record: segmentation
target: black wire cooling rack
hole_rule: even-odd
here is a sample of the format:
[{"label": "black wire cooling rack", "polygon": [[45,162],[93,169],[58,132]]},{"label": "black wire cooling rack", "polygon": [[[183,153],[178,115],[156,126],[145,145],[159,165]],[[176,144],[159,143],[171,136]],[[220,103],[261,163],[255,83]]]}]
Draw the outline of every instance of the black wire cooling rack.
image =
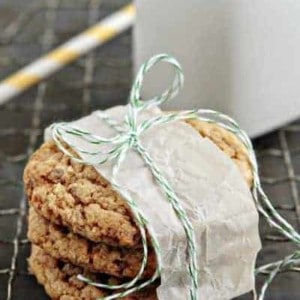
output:
[{"label": "black wire cooling rack", "polygon": [[[30,247],[26,236],[27,226],[26,214],[27,206],[22,187],[22,174],[27,158],[42,141],[43,129],[53,121],[74,119],[86,114],[95,109],[103,109],[113,105],[126,103],[131,82],[131,33],[128,31],[109,43],[94,51],[31,90],[0,107],[0,300],[40,299],[48,299],[43,290],[28,272],[26,259],[29,255]],[[0,79],[30,62],[46,51],[53,48],[128,2],[119,0],[83,0],[79,1],[37,0],[0,0]],[[300,172],[300,122],[295,122],[254,141],[265,190],[280,213],[290,221],[296,228],[300,229],[300,203],[299,194]],[[277,260],[295,250],[294,246],[271,229],[261,220],[260,225],[263,247],[258,259],[259,265]],[[294,272],[282,273],[275,279],[268,292],[266,299],[278,300],[286,299],[291,300],[300,299],[300,270],[295,268]],[[259,287],[265,276],[261,275],[257,281]],[[238,299],[249,299],[248,295]]]}]

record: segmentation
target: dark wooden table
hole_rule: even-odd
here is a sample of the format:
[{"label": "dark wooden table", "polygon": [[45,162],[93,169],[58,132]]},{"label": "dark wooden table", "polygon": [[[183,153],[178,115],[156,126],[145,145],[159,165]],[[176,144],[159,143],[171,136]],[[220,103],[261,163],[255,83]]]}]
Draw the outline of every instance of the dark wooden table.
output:
[{"label": "dark wooden table", "polygon": [[[6,104],[0,107],[0,300],[23,300],[25,296],[30,299],[48,299],[43,290],[27,271],[27,262],[30,246],[26,237],[26,200],[23,194],[22,183],[22,171],[28,156],[42,142],[43,128],[56,120],[68,120],[79,117],[95,109],[103,109],[113,105],[125,103],[131,83],[131,34],[129,30],[113,41],[91,53],[38,86]],[[0,0],[0,78],[4,78],[9,74],[67,39],[128,2],[119,0],[62,1],[54,0]],[[281,213],[298,229],[300,221],[299,214],[300,148],[300,122],[295,122],[254,141],[257,152],[265,190]],[[262,219],[260,226],[263,245],[258,261],[258,265],[279,259],[295,250],[294,246],[280,237],[274,230],[269,228]],[[268,290],[266,299],[286,299],[291,300],[300,299],[300,277],[298,272],[281,273]],[[263,277],[258,277],[258,285],[262,283]],[[242,298],[248,300],[248,296]]]}]

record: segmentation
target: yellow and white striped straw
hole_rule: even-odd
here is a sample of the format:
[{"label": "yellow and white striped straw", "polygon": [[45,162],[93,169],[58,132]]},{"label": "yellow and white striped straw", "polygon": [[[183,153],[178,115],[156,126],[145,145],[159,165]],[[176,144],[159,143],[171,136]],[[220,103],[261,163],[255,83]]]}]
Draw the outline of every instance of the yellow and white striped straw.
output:
[{"label": "yellow and white striped straw", "polygon": [[134,4],[129,4],[91,27],[77,36],[71,39],[59,47],[30,64],[1,82],[0,83],[0,105],[51,75],[65,66],[98,46],[103,44],[127,29],[134,23],[136,11]]}]

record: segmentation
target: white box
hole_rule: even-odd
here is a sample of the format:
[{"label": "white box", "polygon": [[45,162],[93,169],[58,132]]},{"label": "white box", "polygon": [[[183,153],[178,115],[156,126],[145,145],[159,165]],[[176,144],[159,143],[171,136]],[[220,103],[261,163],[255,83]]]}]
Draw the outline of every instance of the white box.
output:
[{"label": "white box", "polygon": [[[170,109],[210,108],[224,112],[234,117],[251,136],[256,136],[273,129],[300,116],[300,0],[191,0],[137,0],[137,20],[134,32],[134,44],[135,70],[148,58],[156,53],[166,52],[175,56],[183,66],[185,75],[185,87],[177,98],[164,107]],[[146,98],[155,95],[159,92],[170,82],[171,77],[165,69],[159,68],[151,73],[142,95]]]}]

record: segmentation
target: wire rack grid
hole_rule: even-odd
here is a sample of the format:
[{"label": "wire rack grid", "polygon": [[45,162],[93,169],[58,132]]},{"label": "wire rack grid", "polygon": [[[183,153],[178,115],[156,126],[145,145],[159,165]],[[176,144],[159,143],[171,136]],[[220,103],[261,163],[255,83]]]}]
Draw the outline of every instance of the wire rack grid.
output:
[{"label": "wire rack grid", "polygon": [[[43,290],[28,272],[26,260],[29,254],[30,246],[26,237],[27,223],[27,206],[22,187],[22,172],[27,159],[34,150],[42,141],[43,129],[53,121],[73,119],[86,114],[95,109],[103,109],[113,105],[126,103],[131,82],[131,33],[129,30],[110,43],[94,51],[26,93],[0,107],[0,300],[21,300],[26,295],[30,295],[31,299],[48,299]],[[76,1],[62,0],[26,1],[26,5],[20,0],[0,0],[0,78],[4,78],[13,71],[18,69],[48,50],[53,48],[128,2],[120,0],[88,0]],[[296,228],[300,229],[300,204],[299,193],[300,171],[300,122],[295,122],[254,141],[260,166],[260,170],[265,189],[276,207]],[[294,250],[294,246],[271,229],[262,220],[260,225],[263,247],[258,259],[259,265],[280,259]],[[266,299],[300,299],[299,270],[295,269],[295,272],[283,273],[277,277],[268,292]],[[257,281],[258,287],[264,278],[260,276]],[[238,299],[247,299],[251,297],[246,295]]]}]

